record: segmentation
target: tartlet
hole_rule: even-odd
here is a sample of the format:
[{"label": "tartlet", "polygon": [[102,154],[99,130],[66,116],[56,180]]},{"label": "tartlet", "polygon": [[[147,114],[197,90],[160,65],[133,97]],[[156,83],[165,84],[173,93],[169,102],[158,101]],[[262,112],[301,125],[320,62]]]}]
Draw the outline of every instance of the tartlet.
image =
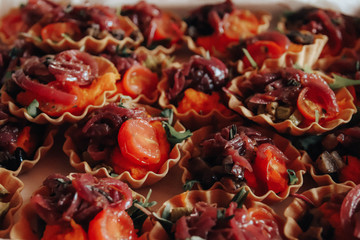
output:
[{"label": "tartlet", "polygon": [[[27,71],[31,72],[33,67],[36,71],[37,65],[32,66],[38,58],[40,69],[50,59],[55,58],[51,62],[54,73],[53,75],[48,70],[44,72],[48,74],[47,81],[55,77],[55,79],[49,83],[54,86],[39,83],[36,79],[31,78],[21,70],[17,70],[1,89],[1,101],[8,106],[10,112],[14,115],[20,118],[25,118],[29,121],[41,124],[48,123],[55,125],[59,125],[65,122],[75,122],[85,117],[89,110],[103,106],[111,95],[115,93],[116,89],[116,82],[119,77],[119,73],[113,64],[108,60],[102,57],[98,57],[76,50],[68,50],[53,56],[45,56],[41,58],[33,57],[26,59],[29,65]],[[85,68],[78,77],[79,72],[71,72],[73,67]],[[31,107],[32,115],[28,112]],[[67,59],[67,63],[61,62]],[[43,64],[41,59],[45,61]],[[55,80],[58,78],[63,80]],[[37,104],[33,102],[36,100]]]},{"label": "tartlet", "polygon": [[[345,195],[356,188],[354,184],[333,184],[316,188],[313,188],[304,192],[287,207],[284,212],[284,216],[286,217],[286,222],[284,228],[284,234],[289,239],[307,239],[309,235],[318,239],[330,239],[331,236],[335,239],[340,237],[350,239],[350,235],[345,236],[346,232],[342,232],[343,230],[340,216],[340,205],[342,209],[342,203]],[[321,220],[317,226],[309,224],[312,224],[310,216],[313,216],[314,221]],[[356,207],[356,203],[355,201],[352,207]],[[314,213],[317,209],[320,213]],[[346,233],[352,234],[351,230]],[[310,231],[305,235],[306,230]],[[335,230],[335,234],[331,229]],[[330,232],[328,231],[330,225]],[[322,207],[325,210],[321,210]],[[310,213],[311,209],[313,212]],[[325,203],[328,205],[323,205]]]},{"label": "tartlet", "polygon": [[[229,89],[230,94],[229,107],[243,116],[264,126],[271,126],[281,133],[288,133],[296,136],[305,134],[317,134],[332,130],[342,124],[349,122],[353,114],[357,111],[353,101],[353,97],[345,87],[334,91],[327,85],[335,80],[319,72],[311,73],[307,73],[294,68],[266,68],[259,71],[255,70],[247,73],[232,80]],[[244,101],[250,101],[258,94],[259,96],[254,104],[254,111],[250,110]],[[268,82],[256,87],[253,79],[258,79],[257,84],[264,80]],[[284,109],[287,114],[278,115],[282,117],[276,117],[280,108]],[[334,112],[334,116],[330,117],[326,114],[331,114],[330,106],[333,106]],[[309,101],[315,106],[307,108],[308,104],[302,104]],[[259,114],[255,111],[256,107],[263,107]],[[271,84],[276,84],[278,81],[281,87],[271,87]],[[313,99],[309,99],[309,92],[318,93],[310,95]],[[273,103],[277,105],[274,108]],[[263,90],[268,88],[269,91]],[[286,85],[283,81],[287,81]],[[316,117],[316,110],[318,115]],[[265,98],[269,95],[268,99]]]},{"label": "tartlet", "polygon": [[[230,204],[235,195],[227,193],[221,190],[201,191],[196,190],[192,191],[188,191],[175,196],[163,203],[163,204],[157,212],[156,215],[166,219],[170,218],[175,220],[187,213],[189,214],[194,207],[200,202],[205,203],[202,205],[214,206],[220,209],[229,207]],[[252,209],[261,208],[264,215],[263,216],[269,214],[278,228],[278,236],[272,236],[273,239],[282,238],[283,234],[282,230],[283,220],[268,206],[263,203],[255,201],[249,197],[245,199],[244,205],[247,209],[252,208]],[[150,221],[145,222],[144,227],[150,232],[143,234],[143,239],[171,239],[160,223],[154,219],[149,218]],[[175,209],[181,209],[172,216],[171,213]],[[199,223],[200,228],[203,225],[206,229],[208,226]],[[164,214],[165,208],[168,215],[170,212],[170,215],[165,216]],[[269,231],[274,231],[271,226]],[[265,237],[266,233],[261,237]],[[224,236],[220,233],[219,231],[220,236]],[[228,237],[231,236],[229,232]],[[208,217],[204,217],[205,220]],[[265,232],[269,230],[264,230]]]},{"label": "tartlet", "polygon": [[187,35],[184,36],[184,41],[190,50],[200,55],[205,56],[209,53],[214,56],[224,58],[230,54],[229,48],[234,44],[237,44],[239,40],[253,36],[268,29],[270,24],[271,16],[269,13],[263,11],[261,12],[252,12],[249,10],[241,9],[237,9],[231,1],[232,0],[228,0],[221,3],[204,5],[194,10],[188,16],[184,17],[187,24]]},{"label": "tartlet", "polygon": [[[61,225],[60,231],[56,233],[65,232],[65,227],[71,223],[71,227],[77,226],[77,229],[81,225],[89,225],[96,215],[105,209],[109,209],[113,211],[126,211],[123,209],[129,209],[133,204],[132,200],[136,199],[139,203],[144,201],[144,197],[131,190],[126,184],[114,179],[100,178],[95,178],[88,174],[71,173],[68,177],[58,174],[50,175],[44,182],[42,186],[33,193],[30,202],[23,207],[19,220],[11,230],[10,239],[27,239],[31,240],[40,239],[43,237],[45,227],[48,225]],[[52,206],[48,209],[43,208],[43,206],[39,201],[40,198],[47,199],[50,206],[52,201],[60,201],[67,189],[74,190],[80,195],[70,192],[68,195],[82,202],[83,208],[87,208],[89,212],[82,212],[76,202],[61,202],[62,208]],[[105,196],[98,197],[94,199],[86,198],[86,194],[97,194],[96,189],[103,190],[103,194],[108,193],[110,198],[104,200]],[[86,184],[86,181],[91,181],[84,186],[96,186],[86,193],[81,193],[81,184]],[[59,181],[57,186],[50,184],[55,181]],[[73,209],[66,210],[71,204]],[[91,204],[98,206],[91,209]],[[54,196],[54,191],[57,191],[58,195]],[[125,231],[130,231],[131,225]],[[82,220],[79,214],[84,215]],[[67,214],[72,220],[66,218]],[[74,218],[78,220],[76,224]],[[77,185],[73,184],[76,180]],[[95,212],[95,215],[90,212]]]},{"label": "tartlet", "polygon": [[[151,185],[163,178],[168,173],[169,169],[175,165],[180,159],[181,154],[180,149],[183,143],[179,142],[178,144],[167,142],[162,142],[161,147],[165,148],[169,147],[169,151],[161,159],[158,163],[147,165],[143,163],[137,163],[134,165],[124,166],[121,164],[115,164],[114,161],[117,162],[118,157],[123,156],[118,146],[119,138],[118,134],[120,126],[112,126],[114,138],[111,144],[102,143],[104,149],[98,153],[103,154],[107,154],[108,157],[100,157],[98,161],[97,161],[85,154],[85,156],[83,151],[88,152],[93,150],[96,154],[97,149],[91,149],[86,145],[84,150],[78,140],[77,141],[74,134],[82,130],[85,122],[73,125],[66,131],[65,136],[66,140],[63,146],[63,151],[70,157],[70,164],[80,172],[87,172],[100,177],[114,177],[115,179],[119,179],[127,183],[134,188]],[[164,117],[155,117],[160,115],[160,110],[147,106],[143,106],[134,104],[130,104],[129,111],[134,111],[135,116],[128,118],[124,115],[125,124],[128,119],[140,119],[153,118],[154,122],[158,122],[165,135],[165,131],[161,125],[159,120],[164,120]],[[184,128],[177,120],[174,124],[174,129],[177,131],[184,132]],[[122,109],[114,104],[105,105],[103,109],[108,108],[117,108]],[[87,141],[92,138],[82,137]],[[113,114],[119,114],[118,117],[122,115],[118,113]],[[137,112],[141,114],[136,115]],[[110,120],[110,127],[112,124]],[[155,141],[160,141],[159,139]]]},{"label": "tartlet", "polygon": [[[253,158],[246,155],[246,151],[241,149],[242,140],[236,139],[236,144],[239,148],[233,148],[238,152],[242,151],[245,155],[241,158],[245,158],[248,163],[238,163],[242,170],[242,179],[237,180],[236,175],[228,173],[217,176],[215,172],[223,172],[226,170],[224,166],[215,164],[216,160],[212,160],[212,165],[203,160],[207,167],[196,167],[200,169],[190,169],[201,164],[194,165],[190,161],[198,157],[202,157],[202,150],[201,146],[207,138],[208,143],[214,143],[214,147],[206,147],[215,150],[216,146],[221,148],[226,138],[226,132],[224,127],[221,131],[221,135],[224,139],[213,134],[219,133],[221,128],[218,129],[213,126],[204,127],[194,132],[192,137],[184,144],[184,154],[180,161],[179,166],[183,169],[182,182],[186,183],[190,181],[196,180],[194,186],[197,189],[223,189],[228,192],[233,193],[239,192],[241,187],[245,187],[252,199],[255,199],[259,201],[276,202],[284,200],[292,193],[296,192],[303,185],[303,176],[305,169],[303,162],[307,156],[302,155],[288,140],[273,132],[256,126],[247,127],[243,127],[242,124],[235,123],[225,128],[231,132],[234,124],[239,129],[238,133],[239,137],[246,131],[250,134],[247,138],[249,139],[254,138],[248,144],[258,149],[262,145],[268,145],[268,143],[277,148],[277,150],[273,149],[272,152],[280,151],[287,159],[284,163],[287,169],[293,170],[291,175],[296,177],[298,180],[290,185],[290,179],[288,184],[285,180],[289,172],[284,175],[279,176],[279,179],[273,182],[270,187],[267,182],[258,182],[255,178],[255,168],[262,165],[255,165]],[[231,139],[225,146],[224,150],[232,146]],[[201,171],[204,178],[203,183],[198,178]],[[249,168],[247,164],[251,165],[252,172],[246,173]],[[224,153],[212,153],[212,156],[219,156]],[[210,185],[207,179],[209,176],[213,180]],[[232,154],[233,163],[236,154]],[[276,169],[277,162],[272,163]],[[214,173],[209,171],[212,166]],[[270,191],[263,188],[275,189]],[[254,140],[259,137],[259,142]],[[219,166],[224,170],[220,171]],[[278,172],[281,173],[280,166]],[[280,192],[275,192],[278,188]],[[239,171],[239,176],[241,175],[241,171]],[[283,184],[279,185],[282,180]],[[250,188],[247,184],[251,185]]]}]

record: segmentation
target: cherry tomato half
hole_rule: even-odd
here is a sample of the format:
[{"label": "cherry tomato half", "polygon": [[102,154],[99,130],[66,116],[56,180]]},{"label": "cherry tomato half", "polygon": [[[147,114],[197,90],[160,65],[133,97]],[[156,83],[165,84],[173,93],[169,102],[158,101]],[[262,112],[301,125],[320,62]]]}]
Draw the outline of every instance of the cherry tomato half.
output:
[{"label": "cherry tomato half", "polygon": [[131,96],[133,98],[137,97],[138,95],[143,94],[149,98],[151,98],[156,90],[157,88],[158,78],[157,74],[152,72],[152,71],[145,67],[141,65],[136,65],[128,69],[124,75],[122,82],[123,84],[124,94]]},{"label": "cherry tomato half", "polygon": [[122,124],[118,134],[118,142],[122,155],[129,160],[141,166],[153,164],[157,164],[161,159],[161,153],[159,143],[157,139],[156,131],[152,125],[147,121],[142,119],[129,119]]},{"label": "cherry tomato half", "polygon": [[259,181],[266,185],[268,190],[272,190],[277,193],[284,191],[288,186],[288,175],[286,166],[285,162],[287,161],[287,157],[275,146],[271,144],[265,143],[259,146],[253,168],[256,176]]},{"label": "cherry tomato half", "polygon": [[46,25],[41,31],[41,36],[44,41],[49,39],[50,40],[56,42],[58,42],[62,40],[67,36],[72,39],[76,40],[80,37],[81,33],[80,29],[79,28],[75,23],[69,22],[60,22],[58,23],[54,23]]},{"label": "cherry tomato half", "polygon": [[[278,58],[284,53],[284,49],[282,49],[279,45],[274,42],[265,40],[260,40],[262,41],[256,41],[255,43],[251,44],[250,44],[246,47],[250,55],[254,60],[257,64],[259,66],[261,66],[266,59],[271,58]],[[243,59],[244,64],[245,68],[249,67],[251,66],[250,62],[246,56]]]},{"label": "cherry tomato half", "polygon": [[105,208],[100,212],[96,215],[94,219],[90,221],[89,226],[88,234],[89,240],[120,239],[125,239],[129,240],[133,239],[137,239],[137,237],[132,220],[126,211],[118,211],[115,209],[109,208]]},{"label": "cherry tomato half", "polygon": [[228,38],[236,41],[243,38],[247,38],[256,35],[258,30],[259,22],[257,18],[251,11],[247,10],[242,10],[238,9],[233,11],[229,14],[225,14],[224,18],[223,19],[223,23],[224,33],[227,37]]}]

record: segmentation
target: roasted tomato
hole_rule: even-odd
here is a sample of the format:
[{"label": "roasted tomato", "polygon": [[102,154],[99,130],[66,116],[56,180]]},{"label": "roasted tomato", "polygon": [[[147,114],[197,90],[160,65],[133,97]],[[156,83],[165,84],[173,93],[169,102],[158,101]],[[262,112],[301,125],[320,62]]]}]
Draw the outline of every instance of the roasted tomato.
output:
[{"label": "roasted tomato", "polygon": [[287,157],[275,146],[271,144],[265,143],[266,144],[261,144],[258,148],[256,157],[253,168],[254,169],[254,173],[258,180],[267,186],[267,190],[271,190],[275,192],[275,193],[279,193],[285,190],[288,186],[288,180],[289,182],[288,175],[286,165],[286,161],[288,161]]},{"label": "roasted tomato", "polygon": [[68,37],[74,40],[77,40],[81,34],[81,32],[79,28],[76,23],[70,22],[60,22],[58,23],[54,23],[46,25],[41,31],[41,36],[43,41],[50,40],[56,42],[58,42],[62,40],[66,37]]}]

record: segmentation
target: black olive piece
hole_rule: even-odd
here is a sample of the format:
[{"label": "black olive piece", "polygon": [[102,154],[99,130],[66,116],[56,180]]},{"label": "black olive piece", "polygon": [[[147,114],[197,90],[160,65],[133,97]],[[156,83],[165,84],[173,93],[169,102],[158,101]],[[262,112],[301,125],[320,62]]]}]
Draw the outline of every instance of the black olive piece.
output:
[{"label": "black olive piece", "polygon": [[19,168],[21,163],[27,158],[26,153],[22,148],[16,148],[16,149],[12,158],[11,157],[11,161],[8,162],[8,164],[7,168],[10,170],[15,171]]}]

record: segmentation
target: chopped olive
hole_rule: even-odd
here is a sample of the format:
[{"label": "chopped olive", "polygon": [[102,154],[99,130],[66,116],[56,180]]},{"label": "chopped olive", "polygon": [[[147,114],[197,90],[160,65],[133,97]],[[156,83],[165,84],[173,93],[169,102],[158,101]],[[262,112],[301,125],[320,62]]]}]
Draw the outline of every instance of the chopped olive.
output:
[{"label": "chopped olive", "polygon": [[302,122],[303,118],[303,117],[299,111],[297,110],[296,110],[290,115],[289,120],[293,122],[293,124],[297,126],[298,125]]},{"label": "chopped olive", "polygon": [[280,120],[284,120],[289,119],[289,118],[292,113],[292,109],[291,107],[279,106],[276,110],[276,119]]},{"label": "chopped olive", "polygon": [[313,44],[314,42],[314,37],[311,33],[296,31],[291,31],[291,32],[287,34],[287,36],[291,41],[292,42],[298,44],[304,45]]}]

